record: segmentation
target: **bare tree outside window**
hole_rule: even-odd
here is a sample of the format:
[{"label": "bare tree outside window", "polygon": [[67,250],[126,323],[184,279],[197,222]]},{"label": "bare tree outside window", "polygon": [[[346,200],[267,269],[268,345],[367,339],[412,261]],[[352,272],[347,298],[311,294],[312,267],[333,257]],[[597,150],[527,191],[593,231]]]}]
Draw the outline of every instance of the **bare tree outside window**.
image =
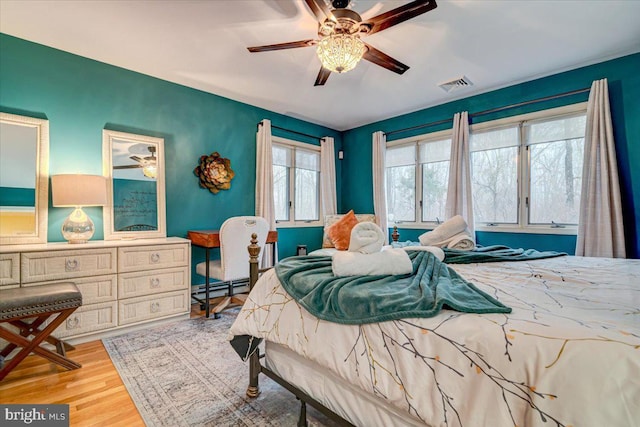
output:
[{"label": "bare tree outside window", "polygon": [[525,125],[526,142],[530,151],[530,197],[529,224],[577,224],[579,216],[580,195],[582,176],[582,167],[584,152],[584,135],[586,120],[584,114],[579,116],[559,118],[536,122]]},{"label": "bare tree outside window", "polygon": [[451,150],[451,139],[448,138],[443,140],[431,141],[419,144],[419,160],[422,170],[422,221],[427,222],[436,222],[445,220],[445,211],[449,174]]},{"label": "bare tree outside window", "polygon": [[276,221],[287,222],[291,220],[291,211],[293,211],[293,220],[298,221],[318,221],[320,213],[320,152],[297,147],[274,144],[272,149],[273,159],[273,174],[274,204]]},{"label": "bare tree outside window", "polygon": [[509,127],[475,133],[470,136],[473,198],[475,221],[480,224],[518,224],[518,154],[519,134],[517,125]]},{"label": "bare tree outside window", "polygon": [[273,168],[274,208],[276,221],[288,221],[289,217],[289,191],[288,184],[289,180],[287,167],[273,164]]},{"label": "bare tree outside window", "polygon": [[[513,228],[548,228],[562,228],[578,224],[584,150],[584,137],[586,122],[586,104],[578,104],[475,125],[470,132],[470,150],[471,176],[475,222],[479,225]],[[444,220],[449,175],[451,143],[450,134],[435,131],[433,134],[391,143],[385,152],[388,219],[393,222],[432,223]]]},{"label": "bare tree outside window", "polygon": [[409,166],[402,166],[387,168],[387,208],[389,217],[394,221],[398,221],[411,222],[415,221],[415,205],[416,201],[415,190],[415,165]]}]

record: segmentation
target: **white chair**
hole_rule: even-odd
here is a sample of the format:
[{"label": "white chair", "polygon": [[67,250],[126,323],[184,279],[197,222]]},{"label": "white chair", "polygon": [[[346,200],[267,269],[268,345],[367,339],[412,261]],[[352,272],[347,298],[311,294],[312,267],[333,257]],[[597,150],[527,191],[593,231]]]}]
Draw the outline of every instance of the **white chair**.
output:
[{"label": "white chair", "polygon": [[[244,304],[247,294],[233,295],[233,281],[249,278],[249,254],[247,248],[253,233],[257,234],[257,239],[261,249],[259,256],[259,262],[262,258],[269,230],[269,224],[264,218],[253,216],[240,216],[227,219],[222,225],[219,232],[220,244],[220,260],[209,261],[209,277],[224,282],[228,282],[228,294],[213,308],[214,317],[218,318],[220,312],[232,304]],[[196,273],[206,277],[206,261],[196,265]]]}]

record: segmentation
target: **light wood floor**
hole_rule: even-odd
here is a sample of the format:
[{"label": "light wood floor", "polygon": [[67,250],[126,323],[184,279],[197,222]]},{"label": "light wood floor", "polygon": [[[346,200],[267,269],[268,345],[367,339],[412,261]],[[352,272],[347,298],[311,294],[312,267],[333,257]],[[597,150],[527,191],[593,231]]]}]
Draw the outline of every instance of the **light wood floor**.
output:
[{"label": "light wood floor", "polygon": [[[0,403],[7,404],[19,403],[40,404],[68,404],[70,409],[70,425],[79,427],[90,426],[121,426],[125,427],[144,426],[144,422],[138,412],[101,341],[97,340],[77,345],[75,350],[68,351],[66,356],[82,365],[80,369],[68,371],[40,357],[32,355],[28,357],[17,366],[4,380],[0,381]],[[191,318],[203,315],[198,305],[192,305]]]}]

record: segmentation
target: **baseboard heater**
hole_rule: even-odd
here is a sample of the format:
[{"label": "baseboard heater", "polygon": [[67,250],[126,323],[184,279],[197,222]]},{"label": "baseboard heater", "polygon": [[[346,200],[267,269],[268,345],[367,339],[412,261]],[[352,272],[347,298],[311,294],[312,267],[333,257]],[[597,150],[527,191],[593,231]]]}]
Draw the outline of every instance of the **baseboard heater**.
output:
[{"label": "baseboard heater", "polygon": [[[223,296],[228,293],[228,284],[226,283],[214,282],[214,284],[210,284],[209,289],[209,297],[212,298]],[[205,284],[191,285],[191,295],[192,299],[202,304],[204,302],[205,294]],[[249,281],[248,279],[233,281],[233,288],[234,294],[239,293],[245,293],[249,291]]]}]

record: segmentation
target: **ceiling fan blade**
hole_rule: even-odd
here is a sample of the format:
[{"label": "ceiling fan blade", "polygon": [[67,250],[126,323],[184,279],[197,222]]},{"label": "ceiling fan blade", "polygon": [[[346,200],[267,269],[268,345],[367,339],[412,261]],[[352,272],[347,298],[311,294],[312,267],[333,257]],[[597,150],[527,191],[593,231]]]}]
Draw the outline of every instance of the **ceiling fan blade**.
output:
[{"label": "ceiling fan blade", "polygon": [[363,59],[367,60],[373,63],[396,73],[402,74],[410,68],[410,67],[398,61],[384,53],[373,47],[365,43],[367,50],[363,55]]},{"label": "ceiling fan blade", "polygon": [[144,159],[140,157],[135,155],[133,155],[129,157],[130,159],[135,161],[138,162],[142,162],[143,160]]},{"label": "ceiling fan blade", "polygon": [[144,166],[140,165],[124,165],[120,166],[113,166],[113,169],[128,169],[137,168],[141,168]]},{"label": "ceiling fan blade", "polygon": [[437,7],[435,0],[417,0],[382,14],[376,16],[364,22],[360,25],[361,31],[364,28],[369,30],[363,31],[368,35],[382,31],[390,27],[422,14],[434,9]]},{"label": "ceiling fan blade", "polygon": [[316,79],[314,86],[320,86],[325,84],[328,78],[331,73],[331,71],[323,67],[321,67],[321,68]]},{"label": "ceiling fan blade", "polygon": [[310,39],[306,40],[291,42],[269,45],[250,47],[246,48],[251,52],[261,52],[277,50],[296,48],[313,46],[317,44],[317,40]]},{"label": "ceiling fan blade", "polygon": [[305,2],[311,10],[317,19],[319,23],[323,23],[327,18],[335,22],[336,20],[333,14],[327,5],[324,0],[305,0]]}]

